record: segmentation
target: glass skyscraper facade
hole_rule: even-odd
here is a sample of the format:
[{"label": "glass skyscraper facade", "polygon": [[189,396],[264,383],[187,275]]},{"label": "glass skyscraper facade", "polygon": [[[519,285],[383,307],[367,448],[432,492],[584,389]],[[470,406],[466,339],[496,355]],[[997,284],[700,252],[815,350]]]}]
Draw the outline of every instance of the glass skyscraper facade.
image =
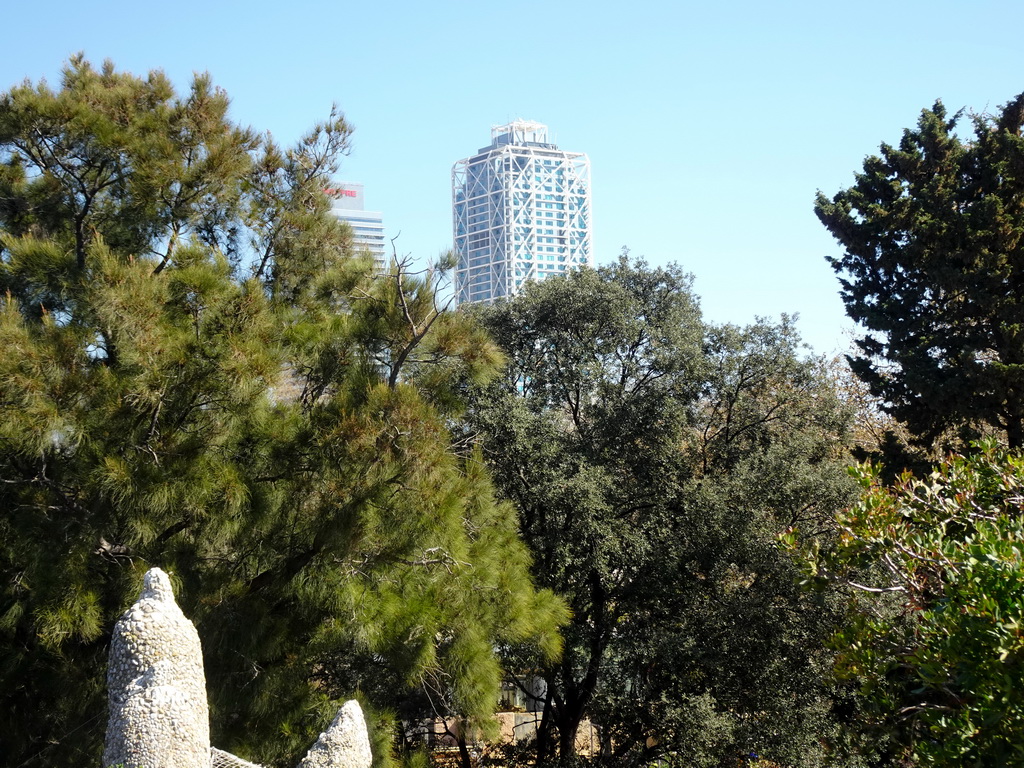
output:
[{"label": "glass skyscraper facade", "polygon": [[515,294],[527,280],[542,280],[591,261],[591,224],[590,164],[586,154],[561,151],[548,140],[547,126],[535,122],[518,120],[492,129],[492,143],[473,156],[456,162],[452,172],[454,241],[457,258],[455,287],[457,303],[488,302]]},{"label": "glass skyscraper facade", "polygon": [[381,272],[384,268],[386,259],[384,230],[381,212],[364,210],[365,203],[363,185],[358,183],[340,182],[333,187],[325,189],[332,202],[331,212],[335,217],[348,223],[353,233],[353,243],[358,251],[368,251]]}]

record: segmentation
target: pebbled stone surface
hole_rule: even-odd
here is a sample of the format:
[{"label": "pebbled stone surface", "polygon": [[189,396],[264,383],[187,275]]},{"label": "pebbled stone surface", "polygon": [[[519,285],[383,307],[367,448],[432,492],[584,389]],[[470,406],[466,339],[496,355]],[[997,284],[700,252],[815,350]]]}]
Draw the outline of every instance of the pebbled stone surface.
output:
[{"label": "pebbled stone surface", "polygon": [[208,706],[200,641],[194,626],[184,615],[176,603],[169,578],[162,570],[155,568],[146,573],[141,596],[115,624],[111,645],[107,678],[109,711],[103,765],[130,768],[211,768]]},{"label": "pebbled stone surface", "polygon": [[344,704],[326,731],[321,734],[318,740],[299,764],[298,768],[370,768],[372,760],[369,739],[363,714],[360,706],[356,700],[350,700]]}]

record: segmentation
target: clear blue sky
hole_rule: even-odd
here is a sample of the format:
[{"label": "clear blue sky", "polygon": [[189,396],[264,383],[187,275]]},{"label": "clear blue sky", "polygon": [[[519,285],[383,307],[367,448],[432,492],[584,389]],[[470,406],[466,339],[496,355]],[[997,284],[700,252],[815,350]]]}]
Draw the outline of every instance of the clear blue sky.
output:
[{"label": "clear blue sky", "polygon": [[398,251],[426,261],[451,246],[450,168],[489,142],[490,126],[520,117],[547,123],[562,149],[586,152],[592,161],[596,262],[612,261],[623,245],[655,264],[676,261],[692,272],[708,319],[743,324],[759,316],[800,313],[799,329],[818,353],[845,349],[847,323],[825,255],[839,252],[811,211],[815,191],[837,192],[881,141],[894,142],[937,97],[954,109],[994,110],[1024,89],[1024,60],[1020,40],[1024,7],[1018,0],[860,0],[856,2],[628,2],[560,0],[508,2],[240,2],[228,1],[56,3],[10,2],[1,14],[5,41],[0,53],[0,90],[26,78],[57,80],[61,63],[79,49],[97,64],[106,58],[139,75],[159,67],[184,91],[194,71],[207,71],[232,97],[233,118],[290,144],[337,102],[355,128],[353,148],[338,177],[365,184],[368,207],[383,211],[390,236],[401,230]]}]

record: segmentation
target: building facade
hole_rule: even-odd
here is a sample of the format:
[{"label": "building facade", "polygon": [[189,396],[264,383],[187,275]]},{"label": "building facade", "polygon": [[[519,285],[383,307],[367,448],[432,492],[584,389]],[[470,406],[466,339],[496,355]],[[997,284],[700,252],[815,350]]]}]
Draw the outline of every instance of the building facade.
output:
[{"label": "building facade", "polygon": [[454,242],[457,259],[455,293],[457,303],[490,302],[516,294],[527,280],[541,280],[574,267],[589,264],[592,256],[590,162],[584,153],[565,152],[549,141],[547,127],[537,122],[518,120],[491,129],[492,143],[475,155],[457,162],[452,169]]},{"label": "building facade", "polygon": [[386,263],[385,236],[381,212],[365,210],[365,202],[363,185],[358,183],[338,182],[332,187],[324,189],[332,201],[331,213],[339,219],[348,223],[352,230],[354,244],[357,250],[369,252],[379,270],[383,270]]}]

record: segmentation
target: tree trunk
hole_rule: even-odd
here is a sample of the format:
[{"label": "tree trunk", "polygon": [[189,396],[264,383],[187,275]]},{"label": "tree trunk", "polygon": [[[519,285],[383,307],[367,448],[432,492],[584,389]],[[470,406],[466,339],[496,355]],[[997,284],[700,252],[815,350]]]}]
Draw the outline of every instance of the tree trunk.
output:
[{"label": "tree trunk", "polygon": [[541,719],[537,732],[536,751],[536,764],[541,765],[554,755],[553,744],[551,738],[551,731],[554,715],[552,703],[554,689],[553,682],[554,675],[550,674],[545,677],[546,687],[544,702]]},{"label": "tree trunk", "polygon": [[1006,425],[1007,441],[1010,449],[1018,450],[1024,446],[1024,412],[1017,397],[1017,393],[1011,389],[1010,397],[1014,401],[1009,403],[1006,409]]},{"label": "tree trunk", "polygon": [[473,768],[472,761],[472,756],[468,748],[465,736],[466,726],[464,721],[460,727],[460,731],[457,736],[457,743],[459,751],[460,761],[461,768]]}]

